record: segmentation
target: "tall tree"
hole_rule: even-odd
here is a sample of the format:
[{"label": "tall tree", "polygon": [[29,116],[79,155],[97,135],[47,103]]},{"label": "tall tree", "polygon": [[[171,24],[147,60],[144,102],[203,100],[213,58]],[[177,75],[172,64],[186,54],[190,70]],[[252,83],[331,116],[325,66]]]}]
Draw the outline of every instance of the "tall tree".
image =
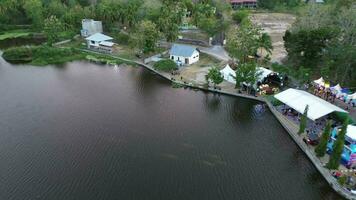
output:
[{"label": "tall tree", "polygon": [[249,63],[242,63],[238,65],[236,72],[236,76],[234,77],[236,81],[235,89],[240,87],[242,83],[245,83],[251,87],[254,83],[255,85],[256,80],[259,75],[259,73],[257,70],[257,68],[256,63],[252,62],[247,62]]},{"label": "tall tree", "polygon": [[217,67],[214,67],[210,68],[207,75],[207,79],[212,81],[214,85],[214,88],[219,84],[223,82],[223,80],[224,80],[222,75],[220,71]]},{"label": "tall tree", "polygon": [[179,31],[179,27],[182,23],[182,19],[184,11],[184,5],[181,0],[161,0],[163,5],[160,10],[160,14],[158,19],[157,21],[157,25],[160,31],[161,32],[162,32],[165,37],[167,41],[172,42],[176,40],[178,36]]},{"label": "tall tree", "polygon": [[300,134],[304,133],[305,129],[307,125],[307,118],[308,120],[307,116],[309,108],[309,105],[306,105],[304,112],[302,115],[300,120],[300,124],[298,134]]},{"label": "tall tree", "polygon": [[344,149],[345,137],[347,130],[348,123],[349,119],[347,118],[344,122],[341,129],[337,134],[337,136],[336,140],[333,145],[333,150],[328,163],[327,166],[330,169],[338,169],[341,159],[341,155]]},{"label": "tall tree", "polygon": [[330,137],[331,129],[331,123],[332,122],[328,121],[322,135],[318,145],[315,149],[315,152],[318,157],[323,157],[325,155],[327,148],[328,141]]},{"label": "tall tree", "polygon": [[23,6],[24,9],[28,18],[31,20],[34,28],[38,29],[42,27],[44,18],[43,15],[44,11],[43,6],[41,0],[26,0]]},{"label": "tall tree", "polygon": [[252,22],[248,20],[246,20],[241,24],[239,28],[235,28],[231,30],[228,34],[227,41],[227,48],[230,54],[235,58],[239,60],[239,62],[247,62],[248,55],[249,56],[254,56],[256,53],[260,45],[260,39],[262,35],[260,27],[256,26],[257,25],[252,24]]},{"label": "tall tree", "polygon": [[152,52],[156,49],[158,38],[159,40],[160,35],[159,31],[157,29],[156,25],[152,22],[148,20],[144,20],[140,22],[140,24],[136,27],[135,31],[130,40],[130,44],[138,49],[144,53],[147,53]]},{"label": "tall tree", "polygon": [[273,49],[271,38],[267,33],[262,33],[262,34],[259,41],[259,45],[262,51],[262,49],[264,49],[269,53],[267,54],[271,54]]},{"label": "tall tree", "polygon": [[47,41],[48,45],[52,46],[52,45],[56,40],[57,42],[58,37],[58,33],[62,31],[63,31],[64,27],[62,23],[60,21],[56,16],[50,16],[49,18],[45,19],[44,26],[44,31],[47,37]]}]

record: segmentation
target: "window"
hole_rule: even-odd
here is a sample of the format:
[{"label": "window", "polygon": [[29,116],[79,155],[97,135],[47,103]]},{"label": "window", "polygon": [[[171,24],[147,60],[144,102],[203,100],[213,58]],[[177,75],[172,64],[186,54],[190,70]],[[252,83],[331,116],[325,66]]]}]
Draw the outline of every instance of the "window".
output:
[{"label": "window", "polygon": [[171,59],[174,60],[174,56],[171,56]]}]

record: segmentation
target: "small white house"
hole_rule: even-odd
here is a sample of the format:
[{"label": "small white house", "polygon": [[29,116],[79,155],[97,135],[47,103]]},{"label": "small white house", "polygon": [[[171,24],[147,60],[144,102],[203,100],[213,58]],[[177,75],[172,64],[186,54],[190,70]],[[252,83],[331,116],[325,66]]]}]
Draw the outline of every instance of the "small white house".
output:
[{"label": "small white house", "polygon": [[189,65],[199,61],[199,52],[197,49],[197,48],[187,45],[175,44],[174,43],[169,53],[170,55],[170,59],[174,61],[179,65],[183,65],[184,64]]},{"label": "small white house", "polygon": [[101,21],[95,21],[92,19],[83,19],[82,22],[82,27],[81,34],[83,37],[87,37],[97,33],[101,33],[103,32],[102,23]]},{"label": "small white house", "polygon": [[112,42],[113,38],[109,36],[107,36],[101,33],[97,33],[95,34],[90,36],[86,38],[87,42],[87,45],[88,49],[91,49],[108,53],[112,53],[113,47],[116,44]]}]

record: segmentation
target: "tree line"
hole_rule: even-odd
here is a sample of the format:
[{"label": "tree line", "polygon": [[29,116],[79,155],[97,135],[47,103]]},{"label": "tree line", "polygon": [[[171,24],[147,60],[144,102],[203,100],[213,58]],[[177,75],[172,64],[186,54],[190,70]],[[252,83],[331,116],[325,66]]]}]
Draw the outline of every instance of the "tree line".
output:
[{"label": "tree line", "polygon": [[315,78],[321,76],[333,82],[334,84],[339,83],[345,87],[356,88],[356,7],[352,6],[352,2],[346,0],[324,5],[311,4],[302,10],[293,26],[287,31],[284,37],[285,45],[288,55],[288,64],[297,70],[307,70]]},{"label": "tree line", "polygon": [[200,0],[196,1],[186,0],[2,0],[0,3],[0,29],[6,29],[6,25],[30,24],[34,30],[43,31],[43,27],[54,27],[53,23],[58,26],[64,31],[77,33],[81,27],[81,19],[90,18],[103,21],[105,32],[113,32],[121,30],[129,31],[133,37],[132,42],[144,51],[152,51],[155,46],[153,45],[159,36],[169,41],[175,41],[178,36],[180,26],[184,17],[188,17],[192,19],[192,24],[205,31],[208,35],[213,36],[224,29],[228,25],[221,14],[223,10],[230,9],[229,3],[216,0]]}]

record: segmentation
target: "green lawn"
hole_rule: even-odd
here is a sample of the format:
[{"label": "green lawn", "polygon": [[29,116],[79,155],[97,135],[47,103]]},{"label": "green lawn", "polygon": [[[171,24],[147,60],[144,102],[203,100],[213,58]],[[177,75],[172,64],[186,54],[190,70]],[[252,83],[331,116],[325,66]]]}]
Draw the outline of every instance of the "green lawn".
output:
[{"label": "green lawn", "polygon": [[14,31],[9,31],[1,33],[0,34],[0,40],[3,40],[11,38],[15,38],[28,36],[33,33],[28,30],[12,30]]}]

